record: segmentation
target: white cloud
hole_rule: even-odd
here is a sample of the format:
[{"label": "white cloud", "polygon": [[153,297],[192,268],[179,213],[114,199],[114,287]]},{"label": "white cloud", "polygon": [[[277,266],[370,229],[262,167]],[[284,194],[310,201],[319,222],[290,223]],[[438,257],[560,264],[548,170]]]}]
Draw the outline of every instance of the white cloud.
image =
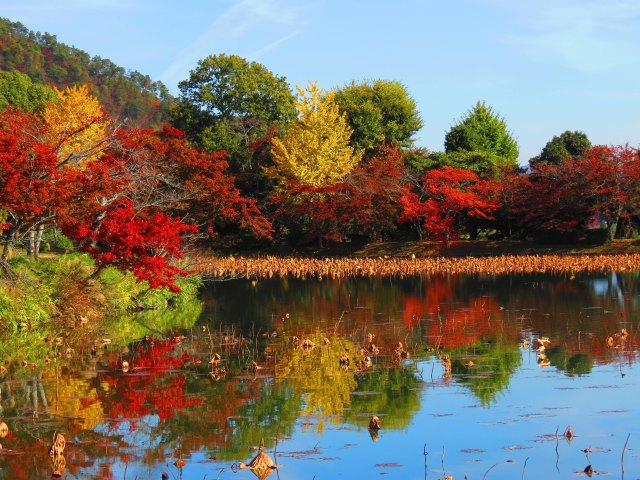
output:
[{"label": "white cloud", "polygon": [[[294,6],[282,0],[241,0],[220,14],[210,25],[207,31],[182,50],[160,76],[161,80],[168,85],[173,85],[185,77],[190,69],[194,68],[198,60],[215,53],[229,53],[228,48],[247,57],[256,58],[276,48],[299,33],[302,22],[301,18],[304,7]],[[247,51],[237,52],[239,48]]]},{"label": "white cloud", "polygon": [[636,0],[553,0],[521,1],[488,0],[488,2],[503,8],[515,16],[522,27],[521,31],[503,35],[505,40],[529,56],[539,61],[562,65],[577,70],[586,72],[603,70],[637,63],[637,53],[640,42],[640,3]]},{"label": "white cloud", "polygon": [[272,42],[253,52],[248,54],[248,57],[256,59],[265,54],[298,35],[300,31],[295,31],[291,33]]}]

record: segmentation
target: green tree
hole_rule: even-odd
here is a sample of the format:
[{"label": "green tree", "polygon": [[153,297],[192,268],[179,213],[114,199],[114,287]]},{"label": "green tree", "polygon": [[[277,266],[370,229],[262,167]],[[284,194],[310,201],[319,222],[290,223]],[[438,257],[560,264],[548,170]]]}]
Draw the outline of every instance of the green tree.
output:
[{"label": "green tree", "polygon": [[410,147],[412,143],[412,136],[422,127],[423,123],[417,110],[415,99],[411,98],[406,89],[400,82],[380,79],[361,83],[353,82],[335,91],[335,101],[342,112],[346,113],[348,123],[354,131],[352,139],[352,144],[357,150],[364,149],[367,155],[373,152],[380,144],[395,142],[401,147]]},{"label": "green tree", "polygon": [[420,165],[425,170],[429,170],[448,166],[454,168],[463,168],[471,171],[483,178],[499,176],[503,166],[509,166],[513,167],[513,162],[507,161],[502,157],[491,153],[480,151],[466,151],[462,150],[448,153],[444,152],[432,152]]},{"label": "green tree", "polygon": [[[482,102],[478,102],[457,124],[452,127],[445,137],[445,152],[448,154],[457,152],[475,152],[470,158],[472,161],[477,156],[476,152],[480,152],[484,158],[488,158],[496,166],[509,166],[516,167],[519,153],[518,144],[507,128],[505,120],[495,113],[492,107]],[[473,165],[469,164],[466,168],[473,169]]]},{"label": "green tree", "polygon": [[582,157],[587,151],[591,149],[592,145],[586,134],[580,131],[564,131],[561,135],[553,137],[545,146],[542,150],[540,155],[529,160],[529,163],[532,168],[543,164],[552,164],[557,165],[568,158],[577,159]]},{"label": "green tree", "polygon": [[300,116],[298,120],[291,123],[282,139],[276,137],[272,138],[272,154],[275,165],[268,170],[269,175],[277,179],[292,178],[299,183],[316,187],[334,184],[341,180],[360,162],[363,152],[354,150],[350,143],[352,130],[347,123],[345,115],[340,113],[338,106],[334,103],[332,91],[325,95],[323,90],[318,88],[316,83],[310,83],[305,92],[298,86],[299,100],[296,104]]},{"label": "green tree", "polygon": [[17,71],[0,72],[0,111],[4,110],[9,106],[11,106],[25,112],[34,112],[39,113],[44,110],[46,102],[56,100],[57,96],[53,90],[47,86],[32,82],[32,81],[27,75]]},{"label": "green tree", "polygon": [[256,138],[265,135],[271,125],[284,126],[296,116],[295,99],[284,77],[275,76],[264,66],[235,55],[210,55],[200,61],[195,69],[191,71],[189,79],[179,82],[180,98],[172,113],[175,126],[187,132],[188,138],[199,146],[214,151],[225,149],[229,153],[231,166],[237,171],[243,170],[250,166],[250,156],[247,150],[248,145]]}]

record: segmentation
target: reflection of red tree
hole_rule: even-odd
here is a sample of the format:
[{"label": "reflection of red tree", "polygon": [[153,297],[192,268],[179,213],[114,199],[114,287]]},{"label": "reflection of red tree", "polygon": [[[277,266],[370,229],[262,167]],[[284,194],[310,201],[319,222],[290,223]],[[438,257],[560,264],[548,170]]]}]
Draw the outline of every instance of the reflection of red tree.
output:
[{"label": "reflection of red tree", "polygon": [[[185,362],[198,360],[196,358],[186,354],[178,355],[172,355],[177,347],[180,343],[174,340],[152,340],[141,342],[135,347],[131,362],[134,369],[150,369],[156,371],[162,371],[169,370],[183,366]],[[116,369],[120,367],[116,365]]]},{"label": "reflection of red tree", "polygon": [[[494,337],[499,333],[505,333],[503,315],[498,304],[494,298],[489,296],[471,296],[464,299],[458,292],[462,281],[462,277],[435,277],[426,283],[425,291],[423,296],[408,294],[402,294],[401,299],[404,305],[403,312],[404,323],[407,329],[416,328],[420,323],[424,324],[425,336],[433,343],[437,343],[442,347],[451,348],[467,345],[477,341],[484,337]],[[514,331],[510,333],[516,340],[519,336],[519,331]]]},{"label": "reflection of red tree", "polygon": [[[199,397],[189,398],[184,393],[185,378],[183,374],[172,375],[168,378],[158,374],[182,367],[184,363],[196,359],[186,354],[174,355],[175,348],[180,344],[170,340],[155,341],[151,340],[139,343],[134,349],[131,360],[132,368],[131,373],[107,376],[106,380],[110,387],[108,395],[101,395],[105,414],[110,417],[132,420],[154,412],[158,414],[162,421],[173,417],[175,413],[189,407],[202,404],[204,400]],[[135,429],[135,422],[131,422],[131,428]]]},{"label": "reflection of red tree", "polygon": [[[168,383],[157,381],[158,379],[149,375],[143,376],[126,376],[115,379],[111,378],[108,383],[117,390],[116,402],[111,402],[107,399],[103,400],[104,411],[110,417],[126,419],[136,419],[153,412],[157,413],[160,419],[164,420],[172,418],[176,412],[188,407],[202,404],[203,399],[198,397],[194,398],[185,397],[184,387],[185,381],[184,375],[173,376]],[[132,422],[133,429],[136,422]]]},{"label": "reflection of red tree", "polygon": [[[34,441],[34,436],[28,435],[23,438],[13,437],[11,444],[5,443],[3,446],[22,453],[15,455],[3,455],[2,463],[3,471],[7,474],[6,478],[17,479],[50,478],[53,471],[51,467],[51,459],[49,455],[50,441]],[[65,451],[66,467],[63,473],[63,478],[85,478],[86,469],[93,469],[100,460],[94,460],[104,455],[104,448],[97,445],[97,442],[90,442],[79,444],[69,442]],[[111,471],[111,466],[113,460],[100,464],[96,470],[91,472],[91,478],[97,480],[112,480],[116,478],[115,474]],[[122,453],[118,453],[118,457],[122,458]]]},{"label": "reflection of red tree", "polygon": [[413,329],[419,324],[421,319],[426,316],[430,318],[441,313],[441,308],[448,308],[443,304],[457,300],[454,291],[453,279],[442,276],[435,276],[427,279],[424,295],[420,296],[411,294],[401,294],[401,300],[404,306],[403,311],[403,319],[407,329]]},{"label": "reflection of red tree", "polygon": [[[594,361],[600,364],[609,364],[619,362],[630,365],[637,361],[638,357],[638,350],[640,343],[640,334],[636,331],[629,333],[625,336],[620,335],[621,326],[617,319],[613,317],[599,322],[599,332],[578,332],[568,335],[563,335],[560,340],[561,346],[565,351],[575,353],[580,352],[588,354],[592,357]],[[607,340],[610,336],[613,342],[610,346]]]}]

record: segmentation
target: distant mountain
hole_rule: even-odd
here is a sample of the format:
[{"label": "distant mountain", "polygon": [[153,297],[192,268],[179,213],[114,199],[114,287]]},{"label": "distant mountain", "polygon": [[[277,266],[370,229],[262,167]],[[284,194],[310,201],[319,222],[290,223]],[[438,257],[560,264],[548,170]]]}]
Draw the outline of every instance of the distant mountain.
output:
[{"label": "distant mountain", "polygon": [[20,23],[0,18],[0,70],[10,71],[17,70],[28,75],[32,81],[47,85],[61,87],[80,84],[89,84],[93,94],[97,96],[104,108],[113,118],[122,120],[127,119],[132,126],[153,127],[169,121],[168,109],[173,100],[166,87],[159,81],[154,82],[147,76],[135,71],[128,71],[108,60],[97,56],[91,57],[88,53],[57,41],[56,37],[47,33],[32,32]]}]

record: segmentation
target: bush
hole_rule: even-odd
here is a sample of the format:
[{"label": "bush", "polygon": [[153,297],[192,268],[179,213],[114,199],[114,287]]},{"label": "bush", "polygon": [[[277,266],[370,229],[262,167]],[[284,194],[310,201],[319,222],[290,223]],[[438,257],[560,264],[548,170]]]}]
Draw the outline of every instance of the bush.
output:
[{"label": "bush", "polygon": [[46,230],[43,235],[41,247],[41,251],[47,251],[56,250],[61,251],[66,253],[74,251],[75,247],[72,241],[58,230],[58,231],[54,238],[53,230]]}]

